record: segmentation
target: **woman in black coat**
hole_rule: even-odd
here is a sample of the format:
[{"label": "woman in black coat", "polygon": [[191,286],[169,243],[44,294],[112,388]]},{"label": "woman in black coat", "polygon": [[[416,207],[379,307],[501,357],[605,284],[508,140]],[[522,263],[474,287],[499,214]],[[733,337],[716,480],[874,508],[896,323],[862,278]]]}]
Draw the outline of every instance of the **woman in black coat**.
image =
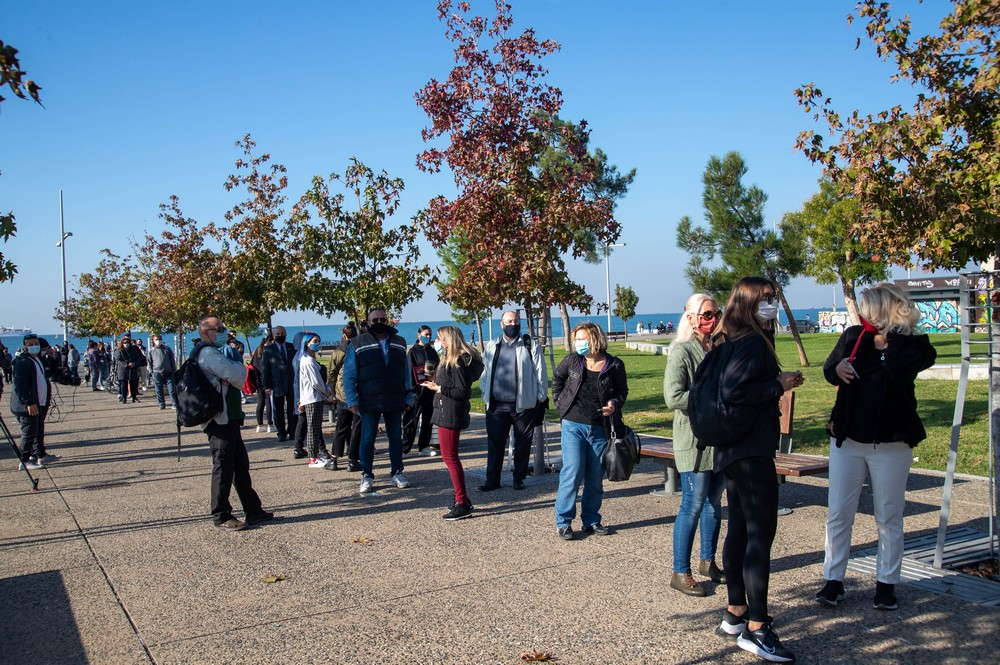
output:
[{"label": "woman in black coat", "polygon": [[778,311],[777,290],[772,282],[760,277],[744,277],[733,289],[716,332],[725,336],[714,338],[716,344],[733,345],[730,357],[721,375],[721,396],[725,402],[742,406],[753,416],[746,435],[732,446],[714,446],[713,467],[725,475],[729,516],[728,532],[723,549],[723,566],[727,581],[728,604],[719,631],[737,638],[738,646],[769,661],[789,662],[795,658],[780,642],[772,629],[767,603],[771,549],[777,526],[778,486],[774,460],[780,435],[778,402],[782,394],[802,384],[802,372],[781,372],[774,347],[773,330]]},{"label": "woman in black coat", "polygon": [[455,503],[449,512],[444,515],[444,520],[455,521],[469,516],[474,508],[467,494],[464,472],[458,453],[460,432],[470,425],[470,401],[473,383],[480,377],[484,369],[480,352],[466,342],[460,330],[454,326],[444,326],[438,329],[435,347],[439,361],[434,379],[425,381],[420,385],[434,393],[432,423],[437,425],[441,456],[450,474],[454,489]]},{"label": "woman in black coat", "polygon": [[119,388],[119,402],[125,404],[130,393],[132,403],[138,402],[139,368],[146,365],[145,357],[133,346],[131,338],[126,335],[121,340],[114,354],[114,361]]},{"label": "woman in black coat", "polygon": [[575,351],[567,356],[554,371],[552,386],[554,402],[561,419],[561,437],[562,465],[554,510],[558,537],[573,541],[572,522],[576,515],[577,494],[582,483],[583,491],[580,500],[580,514],[584,533],[609,534],[608,528],[602,524],[600,512],[603,500],[603,456],[612,432],[624,435],[621,408],[628,394],[626,371],[622,360],[608,353],[606,336],[597,324],[587,322],[577,325],[571,332]]},{"label": "woman in black coat", "polygon": [[884,282],[862,292],[858,303],[863,325],[846,328],[824,366],[825,379],[839,388],[829,426],[831,438],[828,513],[825,544],[824,578],[826,583],[815,597],[822,604],[837,605],[845,598],[844,584],[853,524],[864,479],[870,474],[875,516],[879,537],[874,608],[884,610],[898,609],[894,589],[900,578],[902,560],[905,489],[913,455],[911,449],[927,436],[917,412],[914,382],[919,372],[933,365],[937,355],[927,336],[913,332],[920,315],[901,288]]}]

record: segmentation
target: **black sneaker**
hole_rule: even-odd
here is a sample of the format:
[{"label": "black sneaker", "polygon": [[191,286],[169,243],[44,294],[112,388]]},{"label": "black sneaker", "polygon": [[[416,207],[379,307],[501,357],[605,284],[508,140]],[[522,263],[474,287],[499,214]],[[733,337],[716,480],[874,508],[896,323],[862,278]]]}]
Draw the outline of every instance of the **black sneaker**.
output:
[{"label": "black sneaker", "polygon": [[571,526],[565,526],[561,527],[558,527],[557,531],[558,535],[561,539],[569,541],[574,539],[575,535],[573,531]]},{"label": "black sneaker", "polygon": [[359,462],[354,460],[349,460],[347,470],[350,472],[359,472],[362,470]]},{"label": "black sneaker", "polygon": [[481,492],[487,492],[497,490],[501,487],[499,483],[495,483],[497,484],[487,482],[487,483],[479,486],[478,489]]},{"label": "black sneaker", "polygon": [[257,515],[246,516],[245,520],[245,524],[249,526],[271,521],[275,519],[275,514],[272,512],[265,511]]},{"label": "black sneaker", "polygon": [[895,585],[879,582],[877,582],[873,606],[876,610],[893,611],[898,609],[898,605],[894,590]]},{"label": "black sneaker", "polygon": [[595,534],[603,536],[611,534],[611,530],[607,527],[600,523],[598,523],[593,525],[587,526],[583,528],[583,532],[589,534]]},{"label": "black sneaker", "polygon": [[829,580],[824,586],[816,595],[816,600],[821,603],[832,606],[836,606],[843,602],[846,597],[843,583],[839,581]]},{"label": "black sneaker", "polygon": [[443,518],[448,521],[457,521],[471,516],[473,509],[472,503],[460,504],[456,503],[449,512],[444,515]]},{"label": "black sneaker", "polygon": [[772,629],[772,625],[769,620],[761,628],[751,631],[747,625],[737,639],[737,645],[741,648],[771,662],[791,662],[795,660],[794,655],[787,649],[782,646],[777,636]]},{"label": "black sneaker", "polygon": [[304,449],[300,448],[296,448],[293,452],[293,457],[296,459],[302,459],[308,457],[308,453]]},{"label": "black sneaker", "polygon": [[720,625],[716,630],[716,634],[727,639],[735,639],[739,637],[745,629],[749,614],[748,609],[740,617],[727,610],[724,611],[724,616]]},{"label": "black sneaker", "polygon": [[514,490],[524,490],[526,487],[525,483],[523,479],[514,479],[512,485]]}]

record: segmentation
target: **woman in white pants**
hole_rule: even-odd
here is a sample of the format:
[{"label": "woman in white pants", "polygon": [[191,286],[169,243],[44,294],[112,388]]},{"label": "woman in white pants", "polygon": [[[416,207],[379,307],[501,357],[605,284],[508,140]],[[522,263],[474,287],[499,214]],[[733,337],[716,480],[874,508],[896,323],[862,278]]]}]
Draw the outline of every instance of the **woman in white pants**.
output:
[{"label": "woman in white pants", "polygon": [[912,448],[927,436],[918,414],[913,382],[919,372],[933,365],[937,354],[925,334],[913,334],[920,315],[901,288],[884,282],[863,291],[858,303],[863,325],[846,328],[824,366],[825,379],[839,387],[828,430],[831,436],[828,509],[824,569],[825,584],[816,596],[818,602],[836,606],[845,599],[844,581],[849,555],[853,523],[866,475],[870,475],[878,535],[878,546],[874,608],[882,610],[898,609],[894,586],[899,582],[903,550],[903,520],[906,482],[912,461]]}]

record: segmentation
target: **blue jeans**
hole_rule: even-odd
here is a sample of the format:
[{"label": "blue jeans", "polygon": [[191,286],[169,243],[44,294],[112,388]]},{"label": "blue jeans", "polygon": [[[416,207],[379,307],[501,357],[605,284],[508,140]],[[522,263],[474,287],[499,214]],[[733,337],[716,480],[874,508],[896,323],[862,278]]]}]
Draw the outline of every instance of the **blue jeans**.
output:
[{"label": "blue jeans", "polygon": [[156,398],[159,406],[165,406],[164,389],[166,383],[172,406],[176,406],[177,402],[176,388],[173,375],[168,373],[154,372],[152,374]]},{"label": "blue jeans", "polygon": [[680,473],[680,480],[682,487],[682,499],[674,525],[673,542],[674,572],[683,573],[691,573],[690,559],[694,536],[695,524],[700,522],[700,560],[714,560],[721,527],[721,496],[726,484],[724,474],[710,471]]},{"label": "blue jeans", "polygon": [[374,445],[379,420],[384,418],[386,434],[389,444],[389,452],[391,471],[390,475],[394,475],[403,471],[402,416],[402,411],[390,411],[386,412],[361,412],[361,435],[359,455],[359,460],[363,476],[373,477]]},{"label": "blue jeans", "polygon": [[603,426],[593,426],[562,420],[561,427],[562,466],[555,505],[556,528],[570,526],[576,514],[576,501],[579,488],[583,484],[581,503],[581,517],[584,528],[601,523],[600,510],[603,498],[603,457],[607,444],[607,437]]}]

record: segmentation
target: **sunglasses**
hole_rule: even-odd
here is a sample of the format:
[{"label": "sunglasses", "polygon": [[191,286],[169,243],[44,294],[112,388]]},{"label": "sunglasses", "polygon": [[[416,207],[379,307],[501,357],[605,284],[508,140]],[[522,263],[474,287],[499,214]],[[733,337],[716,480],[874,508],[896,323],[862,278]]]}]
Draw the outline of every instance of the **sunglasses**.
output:
[{"label": "sunglasses", "polygon": [[382,323],[384,324],[388,323],[388,319],[384,317],[380,317],[382,318],[376,318],[370,319],[370,323],[374,324],[377,323]]},{"label": "sunglasses", "polygon": [[215,331],[220,335],[225,333],[229,331],[223,326],[216,328],[207,328],[206,331]]},{"label": "sunglasses", "polygon": [[713,320],[718,318],[720,314],[720,310],[711,310],[709,311],[702,312],[699,316],[702,321],[706,321]]},{"label": "sunglasses", "polygon": [[768,303],[769,304],[773,304],[777,296],[773,293],[769,293],[762,296],[762,299]]}]

